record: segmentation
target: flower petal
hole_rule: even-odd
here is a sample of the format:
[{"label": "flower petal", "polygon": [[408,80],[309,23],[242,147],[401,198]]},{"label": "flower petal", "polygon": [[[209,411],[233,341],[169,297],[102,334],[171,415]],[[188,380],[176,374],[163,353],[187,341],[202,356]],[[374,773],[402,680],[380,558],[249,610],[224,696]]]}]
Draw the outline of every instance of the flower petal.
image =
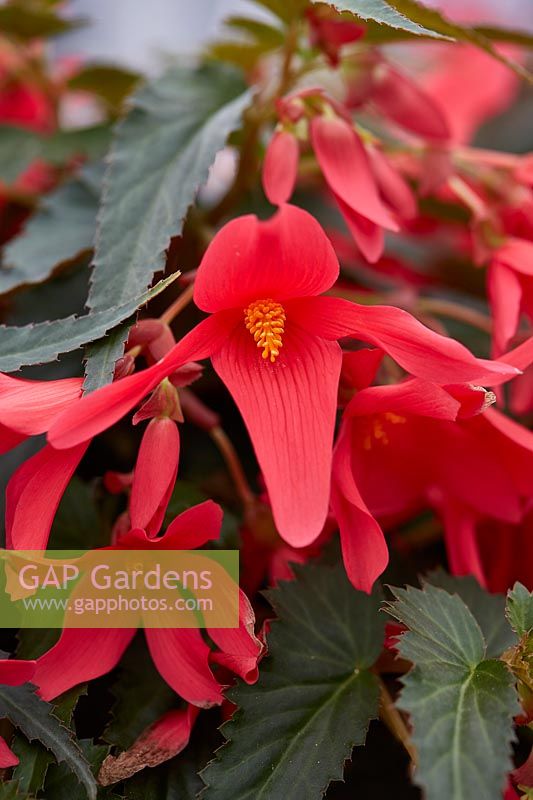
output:
[{"label": "flower petal", "polygon": [[198,709],[190,704],[187,708],[169,711],[146,729],[142,733],[128,749],[122,752],[117,756],[109,755],[105,758],[98,774],[98,781],[100,785],[107,786],[130,777],[146,767],[154,767],[178,755],[188,744],[193,725],[198,713]]},{"label": "flower petal", "polygon": [[477,515],[460,503],[447,499],[441,510],[444,528],[446,547],[451,573],[458,576],[473,575],[481,585],[486,588],[486,581],[476,537],[476,523]]},{"label": "flower petal", "polygon": [[359,491],[353,475],[350,456],[350,443],[347,434],[341,434],[334,453],[331,501],[333,513],[338,523],[344,564],[349,579],[355,588],[369,593],[378,577],[386,568],[389,558],[387,545],[381,528],[368,509]]},{"label": "flower petal", "polygon": [[410,414],[441,419],[455,420],[461,408],[460,402],[451,396],[446,390],[435,384],[416,378],[412,378],[393,385],[375,386],[369,387],[358,392],[350,402],[345,411],[347,417],[354,415],[359,416],[375,414],[388,411],[400,414]]},{"label": "flower petal", "polygon": [[383,228],[355,211],[336,194],[334,196],[348,228],[360,252],[369,263],[376,263],[383,254],[384,246],[384,235]]},{"label": "flower petal", "polygon": [[286,203],[269,220],[261,221],[251,214],[231,220],[218,232],[206,251],[199,268],[195,282],[194,299],[199,308],[208,312],[243,308],[252,301],[271,297],[277,300],[293,297],[316,295],[328,289],[335,282],[339,272],[338,260],[329,240],[319,224],[309,213]]},{"label": "flower petal", "polygon": [[178,464],[180,448],[180,439],[177,424],[171,419],[167,417],[152,419],[145,430],[141,443],[136,464],[130,498],[130,518],[132,527],[146,529],[167,495],[170,486],[174,484]]},{"label": "flower petal", "polygon": [[156,539],[150,539],[143,530],[132,530],[119,540],[118,546],[133,549],[185,550],[199,548],[209,541],[219,539],[223,513],[221,507],[213,501],[209,500],[188,509],[174,519],[163,536]]},{"label": "flower petal", "polygon": [[19,758],[13,752],[9,747],[4,739],[0,736],[0,769],[4,769],[15,766],[19,764]]},{"label": "flower petal", "polygon": [[214,315],[201,322],[172,348],[166,356],[154,365],[143,371],[124,378],[83,397],[55,420],[49,431],[48,438],[55,448],[67,448],[91,438],[112,425],[128,412],[163,379],[180,366],[189,361],[208,357],[212,351],[222,344],[227,331],[227,315]]},{"label": "flower petal", "polygon": [[24,684],[32,679],[35,671],[36,662],[32,660],[4,659],[0,659],[0,684],[12,686],[16,686]]},{"label": "flower petal", "polygon": [[56,450],[48,445],[22,464],[12,476],[6,490],[6,540],[8,548],[21,549],[46,549],[50,531],[58,505],[69,482],[88,446],[87,442],[65,450]]},{"label": "flower petal", "polygon": [[13,377],[0,373],[0,423],[5,426],[25,436],[36,435],[46,431],[55,417],[71,404],[77,401],[81,394],[82,378],[73,378],[49,381],[27,380]]},{"label": "flower petal", "polygon": [[502,363],[475,358],[465,347],[455,340],[436,333],[425,326],[404,310],[395,307],[359,305],[340,298],[328,297],[318,297],[293,301],[290,306],[290,314],[299,325],[326,339],[336,339],[352,336],[380,347],[407,371],[418,377],[441,384],[465,383],[469,382],[492,385],[502,383],[518,374],[517,369]]},{"label": "flower petal", "polygon": [[216,651],[211,654],[211,660],[226,667],[250,684],[256,682],[258,675],[258,661],[264,648],[261,642],[255,635],[254,629],[255,623],[255,616],[248,599],[242,590],[239,590],[239,628],[224,628],[208,629],[209,636],[221,651]]},{"label": "flower petal", "polygon": [[220,686],[209,668],[209,657],[210,649],[203,640],[199,630],[192,628],[173,629],[169,628],[145,629],[145,634],[153,661],[164,680],[186,701],[200,707],[208,707],[222,702],[223,698]]},{"label": "flower petal", "polygon": [[0,425],[0,454],[4,454],[15,447],[27,438],[25,434],[18,433],[7,427],[1,424]]},{"label": "flower petal", "polygon": [[137,631],[128,629],[110,629],[106,628],[92,629],[65,628],[56,644],[37,660],[35,675],[32,680],[39,688],[39,694],[46,700],[51,700],[74,686],[104,675],[116,666]]},{"label": "flower petal", "polygon": [[522,295],[522,290],[519,278],[514,271],[499,263],[493,262],[490,266],[487,278],[487,288],[490,301],[493,320],[493,354],[497,356],[502,354],[517,331],[520,315]]},{"label": "flower petal", "polygon": [[299,152],[298,142],[294,135],[286,131],[276,131],[269,143],[264,158],[262,177],[264,191],[269,201],[275,205],[286,203],[289,199],[294,189],[297,175]]},{"label": "flower petal", "polygon": [[352,210],[369,220],[390,230],[398,230],[398,225],[380,199],[375,178],[372,172],[366,151],[358,135],[351,125],[339,117],[315,116],[311,122],[310,130],[312,146],[326,181],[334,193]]},{"label": "flower petal", "polygon": [[303,546],[313,541],[319,534],[326,518],[328,507],[332,447],[338,382],[342,357],[339,345],[318,339],[295,326],[288,319],[281,352],[274,365],[262,359],[253,339],[244,327],[235,331],[223,349],[213,356],[213,366],[230,391],[246,423],[267,487],[277,528],[284,539],[294,546]]}]

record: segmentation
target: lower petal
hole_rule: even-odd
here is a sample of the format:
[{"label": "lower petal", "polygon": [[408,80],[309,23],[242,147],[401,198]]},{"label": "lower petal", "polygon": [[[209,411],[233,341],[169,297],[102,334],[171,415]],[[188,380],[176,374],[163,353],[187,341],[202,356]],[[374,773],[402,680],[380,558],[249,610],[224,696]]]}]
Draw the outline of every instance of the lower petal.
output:
[{"label": "lower petal", "polygon": [[331,499],[333,513],[338,523],[344,564],[349,579],[355,588],[369,593],[378,577],[386,568],[389,558],[387,545],[381,528],[368,509],[361,496],[353,476],[350,460],[349,442],[346,436],[341,435],[335,450]]},{"label": "lower petal", "polygon": [[451,573],[458,576],[473,575],[482,586],[486,588],[486,578],[482,564],[476,536],[476,516],[466,507],[449,499],[441,510],[441,514],[443,519],[446,547]]},{"label": "lower petal", "polygon": [[339,197],[335,195],[336,201],[342,214],[348,228],[357,246],[364,257],[369,263],[373,263],[377,262],[383,253],[384,247],[384,235],[383,228],[379,225],[369,220],[351,208]]},{"label": "lower petal", "polygon": [[65,628],[55,646],[37,659],[35,675],[32,680],[39,688],[39,694],[46,700],[51,700],[74,686],[99,677],[107,673],[117,665],[137,631],[128,629],[87,629]]},{"label": "lower petal", "polygon": [[209,707],[222,702],[223,698],[220,687],[209,667],[209,659],[210,649],[204,641],[199,630],[192,628],[173,629],[169,628],[145,629],[148,646],[153,660],[160,674],[176,693],[188,702],[200,707]]},{"label": "lower petal", "polygon": [[499,356],[504,352],[518,327],[520,315],[522,292],[519,278],[514,271],[499,263],[492,263],[488,272],[487,287],[491,306],[493,321],[493,355]]},{"label": "lower petal", "polygon": [[239,590],[239,628],[223,628],[209,629],[208,634],[221,651],[211,653],[211,660],[224,666],[242,678],[248,683],[254,683],[258,676],[258,662],[263,650],[263,645],[255,635],[254,629],[255,623],[255,616],[247,597],[242,590]]},{"label": "lower petal", "polygon": [[224,347],[211,358],[214,368],[229,389],[246,423],[268,491],[276,525],[280,534],[289,544],[298,547],[311,543],[320,533],[327,515],[329,498],[332,448],[339,377],[342,357],[340,349],[336,343],[325,341],[289,324],[283,336],[283,347],[275,363],[264,360],[253,339],[243,327],[234,331]]},{"label": "lower petal", "polygon": [[0,737],[0,769],[4,769],[15,766],[19,764],[19,760],[17,756],[13,752],[2,737]]},{"label": "lower petal", "polygon": [[61,498],[89,443],[85,442],[75,447],[64,450],[56,450],[48,445],[22,464],[10,479],[6,491],[6,541],[9,548],[38,550],[46,548],[53,520]]}]

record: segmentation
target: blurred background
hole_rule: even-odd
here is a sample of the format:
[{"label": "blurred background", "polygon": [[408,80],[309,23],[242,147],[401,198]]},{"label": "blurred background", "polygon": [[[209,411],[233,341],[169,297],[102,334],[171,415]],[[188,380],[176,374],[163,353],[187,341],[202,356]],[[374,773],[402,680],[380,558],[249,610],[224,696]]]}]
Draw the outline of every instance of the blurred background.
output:
[{"label": "blurred background", "polygon": [[[165,55],[179,53],[192,53],[222,31],[224,18],[230,14],[261,15],[261,8],[247,0],[128,0],[70,0],[67,11],[73,16],[85,16],[91,20],[91,25],[60,38],[57,44],[57,54],[117,60],[126,65],[144,71],[155,72]],[[424,0],[426,4],[436,6],[458,19],[470,18],[478,22],[497,22],[509,26],[518,25],[523,29],[533,30],[533,0]]]}]

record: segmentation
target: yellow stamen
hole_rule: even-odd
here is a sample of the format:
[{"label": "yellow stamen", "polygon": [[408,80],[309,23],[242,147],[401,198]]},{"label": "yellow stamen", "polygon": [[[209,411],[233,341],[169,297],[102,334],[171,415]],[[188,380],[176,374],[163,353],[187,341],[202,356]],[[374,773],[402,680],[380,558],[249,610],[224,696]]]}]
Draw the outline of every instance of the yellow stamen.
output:
[{"label": "yellow stamen", "polygon": [[406,418],[391,412],[385,412],[368,420],[368,427],[363,440],[363,448],[368,451],[372,449],[374,441],[385,446],[390,443],[389,432],[387,429],[387,423],[394,425],[406,423]]},{"label": "yellow stamen", "polygon": [[262,357],[274,363],[279,354],[279,350],[283,345],[282,339],[286,317],[283,305],[273,300],[269,298],[252,302],[244,311],[246,327],[253,336],[258,348],[262,349]]}]

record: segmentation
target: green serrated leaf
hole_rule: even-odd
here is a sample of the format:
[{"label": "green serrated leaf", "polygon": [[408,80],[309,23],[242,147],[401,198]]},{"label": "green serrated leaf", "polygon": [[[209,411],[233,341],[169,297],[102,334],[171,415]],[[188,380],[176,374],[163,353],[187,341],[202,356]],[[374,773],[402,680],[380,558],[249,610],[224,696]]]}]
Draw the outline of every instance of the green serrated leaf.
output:
[{"label": "green serrated leaf", "polygon": [[[43,787],[47,772],[54,759],[51,753],[38,741],[30,742],[21,734],[17,734],[12,749],[19,758],[19,763],[14,769],[13,778],[18,781],[21,790],[31,793],[38,793]],[[86,686],[80,685],[66,692],[53,703],[53,714],[64,725],[70,727],[74,710],[80,696],[86,693]]]},{"label": "green serrated leaf", "polygon": [[141,296],[121,306],[98,312],[94,312],[81,317],[72,316],[51,322],[32,324],[22,327],[0,326],[0,371],[7,372],[15,371],[24,366],[49,362],[57,358],[60,353],[70,352],[91,341],[101,338],[109,330],[132,315],[135,311],[162,291],[177,277],[176,273],[156,284]]},{"label": "green serrated leaf", "polygon": [[[426,27],[413,20],[396,8],[393,3],[386,0],[334,0],[326,3],[332,6],[339,12],[351,12],[364,21],[368,20],[413,34],[427,36],[433,38],[449,38],[451,34],[443,34],[430,26]],[[314,2],[323,2],[323,0],[314,0]]]},{"label": "green serrated leaf", "polygon": [[529,592],[520,582],[516,582],[513,587],[508,593],[507,597],[506,614],[508,620],[514,631],[520,636],[524,636],[533,630],[533,593]]},{"label": "green serrated leaf", "polygon": [[331,781],[342,779],[344,761],[349,758],[353,747],[364,743],[369,722],[378,712],[379,681],[370,670],[382,649],[384,621],[378,613],[379,597],[358,592],[350,584],[341,565],[334,568],[314,565],[296,569],[297,581],[282,584],[267,594],[280,619],[273,623],[268,642],[269,654],[262,663],[259,681],[253,686],[238,686],[227,695],[239,708],[236,716],[221,729],[228,742],[217,753],[218,758],[201,773],[207,787],[201,795],[206,800],[304,798],[311,800],[321,797]]},{"label": "green serrated leaf", "polygon": [[512,767],[511,756],[512,722],[518,706],[510,673],[502,662],[486,658],[486,648],[481,629],[473,615],[458,595],[427,584],[424,589],[392,589],[396,600],[387,604],[387,611],[409,630],[399,637],[398,648],[401,656],[415,665],[403,680],[403,688],[398,705],[410,714],[413,727],[413,742],[418,753],[418,765],[413,778],[431,800],[468,800],[473,797],[481,797],[485,800],[500,800],[507,774]]},{"label": "green serrated leaf", "polygon": [[87,371],[83,386],[83,390],[85,394],[92,392],[112,381],[117,360],[122,357],[124,350],[124,345],[128,337],[129,332],[135,320],[131,318],[122,323],[108,334],[106,338],[88,345],[85,351],[85,360],[90,366]]},{"label": "green serrated leaf", "polygon": [[416,0],[387,0],[392,7],[418,25],[423,26],[443,36],[474,45],[503,63],[529,82],[533,84],[533,75],[524,67],[503,54],[492,45],[491,41],[478,30],[448,20],[440,11],[426,6]]},{"label": "green serrated leaf", "polygon": [[491,594],[484,590],[472,576],[460,577],[454,577],[449,575],[442,570],[438,570],[427,575],[423,582],[445,589],[449,594],[457,594],[463,601],[476,619],[484,638],[486,647],[486,657],[491,658],[500,657],[505,650],[517,642],[505,619],[505,596],[498,594]]},{"label": "green serrated leaf", "polygon": [[22,235],[14,239],[4,250],[0,272],[0,294],[10,291],[23,285],[40,283],[48,279],[56,269],[77,261],[90,252],[93,243],[99,195],[98,186],[103,175],[103,165],[89,167],[76,177],[45,197],[40,208],[29,221]]},{"label": "green serrated leaf", "polygon": [[52,706],[40,698],[34,693],[35,687],[27,684],[21,686],[0,686],[0,717],[7,717],[30,741],[37,740],[52,752],[58,762],[64,762],[84,787],[88,798],[92,800],[96,800],[96,794],[97,786],[88,764],[68,729],[64,727],[58,719],[52,715]]},{"label": "green serrated leaf", "polygon": [[65,33],[86,23],[83,19],[66,19],[61,17],[52,10],[39,5],[20,2],[5,3],[0,8],[0,32],[24,40],[54,36]]},{"label": "green serrated leaf", "polygon": [[96,95],[102,99],[114,110],[119,110],[124,100],[131,92],[140,79],[140,74],[112,64],[95,63],[85,65],[68,83],[70,89],[86,91]]},{"label": "green serrated leaf", "polygon": [[[51,767],[46,778],[45,789],[46,800],[72,800],[77,797],[79,789],[75,777],[69,769],[67,765],[62,763]],[[90,740],[81,740],[79,744],[86,762],[90,765],[91,773],[96,775],[104,759],[109,754],[109,746],[95,744]],[[103,789],[99,786],[97,796],[99,800],[111,800],[118,796],[109,789]]]},{"label": "green serrated leaf", "polygon": [[[218,66],[193,70],[174,66],[135,93],[130,100],[130,111],[118,127],[111,151],[99,218],[94,263],[87,306],[96,312],[112,304],[121,305],[145,290],[155,274],[164,268],[166,250],[172,237],[180,234],[184,218],[200,187],[205,181],[216,154],[225,144],[229,134],[239,126],[243,112],[251,100],[251,91],[244,91],[240,77]],[[103,373],[101,362],[115,360],[123,353],[114,341],[112,360],[103,349],[88,354],[86,370],[89,386],[95,387],[99,381],[94,377]]]},{"label": "green serrated leaf", "polygon": [[124,750],[128,749],[146,728],[153,723],[161,716],[176,705],[176,695],[159,674],[155,668],[143,638],[137,636],[121,661],[117,680],[111,689],[116,701],[111,710],[112,718],[103,735],[104,740]]}]

